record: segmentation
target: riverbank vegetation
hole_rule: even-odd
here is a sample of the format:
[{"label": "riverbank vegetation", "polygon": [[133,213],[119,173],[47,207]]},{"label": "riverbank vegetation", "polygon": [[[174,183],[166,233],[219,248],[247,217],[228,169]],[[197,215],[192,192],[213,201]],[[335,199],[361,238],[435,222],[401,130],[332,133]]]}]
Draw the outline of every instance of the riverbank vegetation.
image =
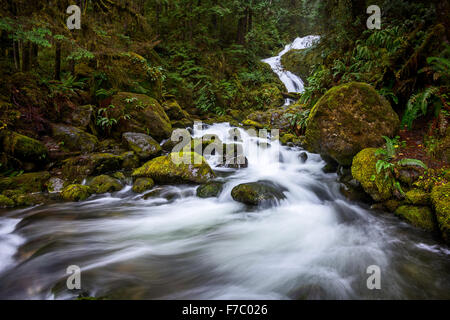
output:
[{"label": "riverbank vegetation", "polygon": [[[351,198],[363,191],[369,195],[374,208],[391,211],[415,225],[435,232],[446,241],[450,241],[449,183],[450,179],[449,76],[450,61],[449,6],[447,1],[413,1],[401,0],[377,1],[382,10],[381,29],[369,30],[366,25],[368,2],[347,0],[306,1],[276,0],[175,1],[143,0],[74,0],[81,10],[81,30],[69,30],[66,25],[68,1],[18,1],[1,0],[0,16],[0,146],[0,207],[26,206],[62,200],[73,201],[84,200],[92,194],[117,191],[134,181],[138,192],[151,191],[157,183],[206,182],[214,178],[214,173],[202,157],[201,172],[191,172],[192,168],[173,167],[167,163],[173,144],[167,140],[175,129],[191,127],[196,119],[207,123],[224,122],[247,128],[281,129],[280,142],[291,147],[299,146],[320,154],[327,163],[325,170],[338,172],[344,193]],[[305,91],[300,95],[287,95],[284,85],[262,59],[275,55],[295,38],[312,34],[319,35],[321,40],[309,48],[289,51],[282,58],[283,66],[306,81]],[[244,191],[266,189],[249,186],[235,193],[241,198],[248,198]],[[286,95],[297,102],[284,106]]]}]

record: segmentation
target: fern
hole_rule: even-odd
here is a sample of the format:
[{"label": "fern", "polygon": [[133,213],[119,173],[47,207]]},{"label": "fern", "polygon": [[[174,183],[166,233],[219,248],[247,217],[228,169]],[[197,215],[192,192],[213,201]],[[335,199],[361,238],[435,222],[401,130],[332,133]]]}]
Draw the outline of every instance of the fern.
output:
[{"label": "fern", "polygon": [[419,117],[426,115],[428,110],[428,106],[431,104],[432,100],[439,92],[439,88],[435,87],[430,87],[417,94],[413,94],[410,98],[407,104],[405,112],[402,119],[402,126],[406,125],[411,130],[413,122]]},{"label": "fern", "polygon": [[420,160],[416,159],[405,158],[398,161],[397,164],[401,166],[418,166],[423,168],[425,169],[429,168]]}]

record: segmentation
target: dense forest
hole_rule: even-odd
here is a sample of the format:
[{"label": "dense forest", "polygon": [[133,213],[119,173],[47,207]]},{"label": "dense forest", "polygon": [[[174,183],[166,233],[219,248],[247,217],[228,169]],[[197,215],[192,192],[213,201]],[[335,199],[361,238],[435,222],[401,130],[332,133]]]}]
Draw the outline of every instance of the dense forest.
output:
[{"label": "dense forest", "polygon": [[[0,0],[0,208],[6,213],[16,207],[81,202],[131,186],[133,194],[147,200],[160,196],[159,185],[200,184],[195,195],[201,199],[217,197],[226,190],[221,174],[215,172],[203,157],[194,165],[174,165],[170,160],[175,142],[170,139],[175,129],[192,128],[195,121],[208,125],[228,123],[233,127],[248,129],[279,129],[279,142],[285,147],[303,151],[299,161],[309,161],[307,153],[319,154],[325,162],[321,172],[336,173],[341,194],[348,200],[368,204],[372,210],[390,213],[418,229],[424,229],[439,243],[450,244],[450,114],[449,99],[450,77],[450,3],[442,0],[424,1],[394,0],[382,1],[343,0],[132,0]],[[231,198],[252,208],[285,199],[284,189],[271,183],[257,181],[236,186],[231,190]],[[280,57],[283,68],[303,80],[305,89],[290,93],[271,66],[262,60],[279,54],[286,45],[309,34],[321,37],[306,48],[290,50]],[[195,137],[183,152],[195,158],[198,145],[205,147],[218,142],[217,138]],[[367,27],[369,4],[381,7],[381,27],[373,30]],[[71,4],[81,9],[80,28],[69,29],[67,22],[76,11],[67,11]],[[233,171],[246,170],[248,159],[241,163],[224,165]]]}]

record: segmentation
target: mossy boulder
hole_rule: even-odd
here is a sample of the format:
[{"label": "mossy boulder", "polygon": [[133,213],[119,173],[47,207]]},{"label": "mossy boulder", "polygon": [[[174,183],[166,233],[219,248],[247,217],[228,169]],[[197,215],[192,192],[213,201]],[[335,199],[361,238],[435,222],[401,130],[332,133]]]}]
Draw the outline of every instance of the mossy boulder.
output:
[{"label": "mossy boulder", "polygon": [[146,163],[141,167],[135,170],[132,174],[133,177],[147,177],[152,178],[155,182],[163,184],[176,183],[206,183],[216,176],[204,158],[200,155],[194,152],[181,152],[179,153],[171,153],[165,156],[161,156],[151,160]]},{"label": "mossy boulder", "polygon": [[283,145],[287,145],[289,143],[293,143],[298,141],[298,139],[296,135],[289,133],[287,133],[280,137],[280,143]]},{"label": "mossy boulder", "polygon": [[425,230],[432,231],[436,229],[435,219],[431,209],[428,207],[424,206],[402,205],[397,208],[394,213],[401,218],[407,221],[413,225],[417,227],[421,228]]},{"label": "mossy boulder", "polygon": [[443,238],[450,245],[450,183],[433,187],[431,194],[431,200],[436,213],[437,222]]},{"label": "mossy boulder", "polygon": [[133,151],[128,151],[130,152],[125,152],[120,155],[120,156],[122,160],[122,168],[126,170],[130,170],[139,167],[140,163],[140,159],[139,158]]},{"label": "mossy boulder", "polygon": [[392,197],[393,190],[392,185],[385,180],[383,174],[377,174],[376,169],[376,164],[378,160],[375,154],[376,148],[366,148],[359,152],[353,159],[351,170],[353,178],[357,180],[361,185],[366,193],[367,193],[376,201],[382,201],[387,200]]},{"label": "mossy boulder", "polygon": [[7,208],[14,207],[15,204],[14,201],[7,197],[3,195],[0,195],[0,208]]},{"label": "mossy boulder", "polygon": [[52,135],[54,139],[62,143],[62,147],[74,151],[80,151],[85,153],[93,152],[99,144],[97,137],[82,130],[78,128],[69,125],[63,124],[52,124]]},{"label": "mossy boulder", "polygon": [[264,125],[256,121],[249,119],[247,119],[243,121],[242,124],[247,127],[251,127],[257,129],[263,129],[264,127]]},{"label": "mossy boulder", "polygon": [[106,173],[113,172],[120,170],[122,166],[123,158],[119,156],[108,153],[94,153],[66,159],[63,163],[62,172],[64,179],[70,182],[75,182],[79,183],[88,176],[93,175],[98,175]]},{"label": "mossy boulder", "polygon": [[408,202],[414,205],[428,205],[430,202],[430,194],[424,190],[420,189],[413,189],[407,192],[406,191],[405,197]]},{"label": "mossy boulder", "polygon": [[132,190],[137,193],[141,193],[145,191],[150,190],[155,184],[156,183],[152,180],[154,179],[142,177],[137,179],[136,180],[133,185]]},{"label": "mossy boulder", "polygon": [[398,116],[391,107],[388,101],[377,93],[373,87],[364,83],[352,82],[335,87],[326,92],[319,100],[310,112],[305,137],[306,146],[309,151],[329,156],[342,165],[351,165],[353,157],[364,148],[378,147],[384,144],[383,136],[392,137],[396,132],[400,123]]},{"label": "mossy boulder", "polygon": [[3,148],[5,153],[23,161],[30,162],[39,163],[43,163],[47,162],[48,158],[48,151],[46,147],[39,141],[21,134],[14,132],[10,131],[6,131],[1,135],[3,139]]},{"label": "mossy boulder", "polygon": [[0,179],[0,192],[3,190],[20,190],[25,193],[40,192],[45,191],[47,182],[51,177],[49,172],[44,171],[42,172],[25,173],[19,176],[13,177],[8,177]]},{"label": "mossy boulder", "polygon": [[119,191],[123,188],[123,185],[116,179],[107,175],[101,175],[95,177],[90,181],[88,185],[91,189],[92,192],[98,194],[108,193],[112,192]]},{"label": "mossy boulder", "polygon": [[236,201],[249,205],[259,205],[276,204],[279,200],[286,199],[281,189],[277,186],[272,183],[263,181],[256,182],[240,184],[234,187],[231,192],[232,198]]},{"label": "mossy boulder", "polygon": [[20,189],[15,189],[17,190],[7,190],[3,192],[3,195],[7,197],[13,201],[15,207],[29,206],[48,203],[51,200],[43,193],[27,193]]},{"label": "mossy boulder", "polygon": [[[172,131],[172,127],[169,118],[162,107],[157,100],[146,95],[127,92],[120,92],[113,96],[110,104],[115,106],[110,112],[112,117],[116,119],[120,119],[118,125],[114,130],[113,134],[121,135],[126,132],[131,132],[146,133],[159,141],[169,137]],[[122,115],[129,115],[128,119],[124,119]]]},{"label": "mossy boulder", "polygon": [[138,157],[142,160],[147,160],[158,155],[161,151],[161,147],[158,142],[148,135],[141,133],[126,132],[128,133],[124,133],[122,137],[124,142],[128,147],[130,149],[135,152]]},{"label": "mossy boulder", "polygon": [[182,109],[178,102],[174,99],[167,99],[162,105],[166,113],[171,120],[176,120],[189,119],[190,117],[188,113]]},{"label": "mossy boulder", "polygon": [[220,194],[223,188],[223,184],[219,182],[209,182],[198,187],[196,191],[196,195],[201,198],[205,198],[216,197]]},{"label": "mossy boulder", "polygon": [[91,189],[89,186],[77,184],[72,184],[63,189],[61,193],[61,197],[66,201],[71,201],[73,202],[86,200],[92,193]]}]

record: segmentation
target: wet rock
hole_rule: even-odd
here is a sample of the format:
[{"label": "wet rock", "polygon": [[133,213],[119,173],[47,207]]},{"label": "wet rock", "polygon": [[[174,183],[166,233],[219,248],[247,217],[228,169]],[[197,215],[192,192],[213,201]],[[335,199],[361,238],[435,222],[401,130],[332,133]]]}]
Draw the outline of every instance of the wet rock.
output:
[{"label": "wet rock", "polygon": [[306,152],[302,152],[299,154],[299,158],[301,162],[301,163],[305,163],[307,161],[308,157],[307,153]]},{"label": "wet rock", "polygon": [[133,191],[137,193],[141,193],[147,190],[150,190],[155,184],[152,178],[138,178],[134,183],[132,189]]},{"label": "wet rock", "polygon": [[123,187],[123,186],[118,180],[107,175],[101,175],[95,177],[90,181],[88,185],[91,189],[92,192],[98,194],[109,193],[117,191],[120,191]]},{"label": "wet rock", "polygon": [[196,191],[196,195],[201,198],[205,198],[216,197],[220,194],[223,188],[223,184],[219,182],[212,182],[205,184],[198,187]]},{"label": "wet rock", "polygon": [[147,160],[156,156],[160,154],[161,150],[161,147],[157,141],[152,138],[152,137],[142,133],[127,132],[122,135],[124,143],[128,146],[128,148],[135,152],[138,157],[142,160]]},{"label": "wet rock", "polygon": [[132,151],[127,152],[123,153],[120,156],[122,160],[122,168],[126,170],[129,170],[134,169],[140,166],[140,160],[138,156]]},{"label": "wet rock", "polygon": [[183,110],[175,99],[167,99],[162,105],[166,113],[171,120],[181,120],[183,119],[190,120],[189,114]]},{"label": "wet rock", "polygon": [[411,186],[418,179],[421,174],[419,170],[421,170],[413,167],[407,167],[405,168],[401,168],[397,170],[396,171],[396,178],[401,182],[406,185]]},{"label": "wet rock", "polygon": [[353,157],[360,151],[365,148],[382,146],[384,142],[382,136],[393,136],[399,125],[399,117],[392,109],[388,101],[378,94],[369,84],[353,82],[334,87],[325,93],[312,109],[308,118],[308,124],[305,135],[307,150],[329,156],[342,165],[351,165]]},{"label": "wet rock", "polygon": [[89,186],[77,184],[72,184],[63,189],[61,193],[62,198],[66,201],[71,201],[73,202],[86,200],[92,193],[91,189]]},{"label": "wet rock", "polygon": [[3,138],[3,149],[5,153],[13,157],[23,161],[28,162],[42,164],[48,162],[48,151],[44,144],[39,141],[12,131],[8,131],[3,133],[2,132],[0,139]]},{"label": "wet rock", "polygon": [[367,193],[376,201],[382,201],[390,199],[392,197],[393,191],[392,185],[385,180],[383,174],[377,174],[376,169],[377,158],[375,155],[376,148],[367,148],[358,153],[354,158],[351,170],[353,176],[362,186],[366,193]]},{"label": "wet rock", "polygon": [[234,200],[242,203],[250,205],[276,204],[279,200],[286,199],[282,191],[279,187],[274,184],[270,182],[262,181],[257,181],[259,182],[246,183],[238,185],[232,189],[231,194]]},{"label": "wet rock", "polygon": [[119,119],[121,115],[126,114],[130,115],[129,120],[121,119],[118,124],[118,125],[113,134],[121,135],[126,132],[146,133],[155,139],[159,141],[166,138],[169,138],[172,131],[172,127],[169,118],[162,107],[157,100],[146,95],[127,92],[120,92],[113,96],[111,103],[115,108],[111,110],[111,117]]},{"label": "wet rock", "polygon": [[256,121],[249,119],[247,119],[242,122],[242,124],[246,127],[251,127],[257,129],[263,129],[264,127],[264,125]]},{"label": "wet rock", "polygon": [[146,163],[141,167],[135,170],[132,175],[134,177],[147,177],[152,178],[155,182],[163,184],[178,183],[205,183],[214,178],[215,174],[202,156],[193,152],[182,152],[178,153],[172,153],[166,156],[161,156],[151,160]]},{"label": "wet rock", "polygon": [[432,231],[436,229],[435,220],[432,211],[427,207],[406,205],[402,205],[395,210],[395,214],[415,226],[427,230]]},{"label": "wet rock", "polygon": [[66,159],[63,163],[62,172],[64,179],[70,182],[76,182],[78,183],[88,176],[93,175],[98,175],[117,171],[121,169],[123,160],[122,157],[107,153],[95,153]]},{"label": "wet rock", "polygon": [[45,191],[47,182],[51,177],[49,172],[44,171],[42,172],[36,172],[23,174],[19,176],[2,178],[0,180],[0,192],[3,190],[20,190],[25,193],[40,192]]},{"label": "wet rock", "polygon": [[431,200],[435,211],[438,224],[441,234],[444,240],[450,245],[450,183],[441,185],[434,186],[431,193]]},{"label": "wet rock", "polygon": [[75,150],[79,150],[84,153],[93,152],[96,148],[98,144],[98,140],[95,136],[75,127],[63,124],[52,124],[52,134],[55,139],[60,142],[63,143],[63,147],[73,151]]}]

